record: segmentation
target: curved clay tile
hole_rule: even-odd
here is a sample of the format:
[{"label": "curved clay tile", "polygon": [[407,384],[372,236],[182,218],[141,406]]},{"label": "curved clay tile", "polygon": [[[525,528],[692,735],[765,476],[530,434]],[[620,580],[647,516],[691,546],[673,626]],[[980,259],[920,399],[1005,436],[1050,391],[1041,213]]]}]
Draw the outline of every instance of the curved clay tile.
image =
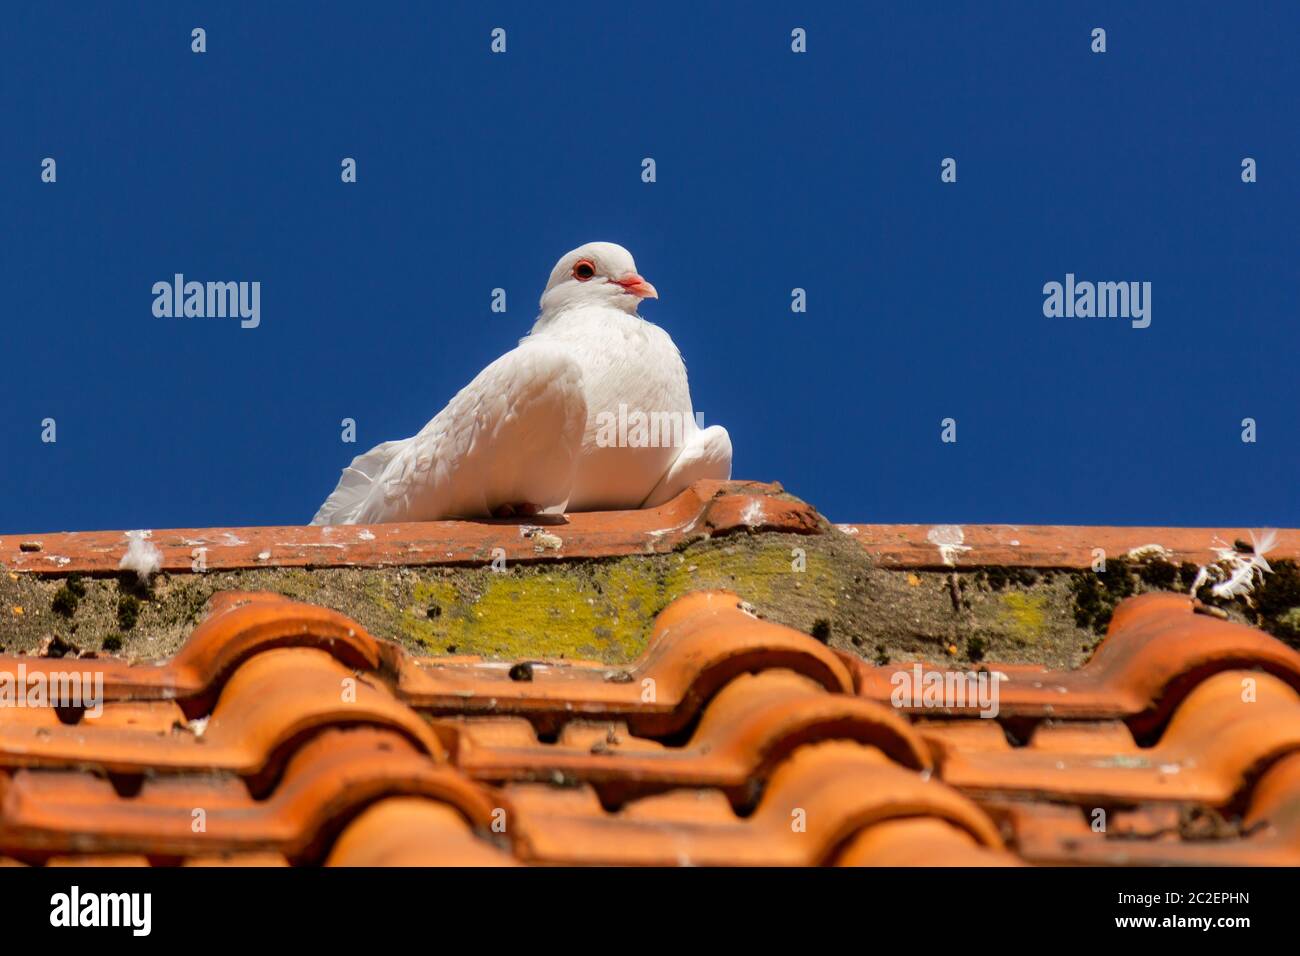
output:
[{"label": "curved clay tile", "polygon": [[1251,805],[1243,821],[1247,827],[1270,826],[1278,831],[1291,834],[1296,850],[1300,854],[1300,753],[1292,753],[1276,762],[1260,778],[1253,791]]},{"label": "curved clay tile", "polygon": [[[24,666],[29,674],[77,670],[105,676],[104,711],[6,708],[0,716],[0,861],[55,864],[208,865],[499,863],[790,865],[989,865],[1009,863],[994,817],[1022,861],[1052,863],[1300,863],[1300,655],[1260,632],[1199,613],[1187,596],[1150,593],[1117,607],[1108,636],[1087,666],[1071,672],[997,665],[1000,714],[1018,719],[1013,740],[999,721],[975,718],[970,710],[909,710],[888,706],[893,668],[872,668],[790,628],[762,620],[735,593],[713,591],[688,594],[660,612],[644,655],[624,668],[579,661],[492,662],[474,658],[420,658],[373,636],[341,614],[267,593],[220,594],[181,652],[162,665],[8,657],[0,667]],[[1094,830],[1091,814],[1110,811],[1109,829]],[[724,494],[698,513],[730,507]]]},{"label": "curved clay tile", "polygon": [[1162,801],[1193,802],[1212,807],[1225,807],[1244,790],[1259,769],[1300,749],[1300,697],[1290,685],[1264,672],[1231,671],[1217,674],[1201,682],[1184,700],[1155,745],[1144,749],[1113,726],[1101,728],[1095,735],[1083,727],[1066,728],[1068,733],[1058,734],[1050,727],[1037,733],[1030,746],[1013,747],[1003,738],[1000,747],[989,741],[977,750],[946,738],[946,728],[936,723],[921,730],[940,754],[940,776],[963,791],[1071,801],[1091,806]]},{"label": "curved clay tile", "polygon": [[[1225,820],[1230,832],[1207,840],[1203,835],[1180,840],[1180,823],[1187,816],[1177,815],[1161,829],[1150,831],[1143,840],[1124,836],[1114,837],[1090,827],[1084,815],[1061,808],[1032,803],[1015,806],[1006,816],[1019,855],[1030,862],[1057,865],[1144,866],[1300,866],[1300,753],[1294,753],[1277,762],[1260,777],[1247,812],[1235,826]],[[1153,817],[1150,806],[1139,811]]]},{"label": "curved clay tile", "polygon": [[[1054,671],[1043,668],[992,663],[979,665],[978,670],[1003,675],[999,680],[999,716],[1080,719],[1125,719],[1141,739],[1156,734],[1193,688],[1211,675],[1226,670],[1260,669],[1300,689],[1300,654],[1260,630],[1197,612],[1195,603],[1186,595],[1154,592],[1127,599],[1116,608],[1107,635],[1087,664],[1074,671]],[[842,654],[853,671],[858,694],[887,703],[893,690],[892,675],[913,668],[911,663],[876,667]],[[942,716],[973,716],[979,708],[935,709],[917,706],[904,708],[908,713]],[[949,669],[926,664],[923,670],[947,673]]]},{"label": "curved clay tile", "polygon": [[383,800],[367,808],[340,834],[326,862],[330,866],[515,866],[512,856],[476,835],[461,815],[446,805],[435,801],[408,797]]},{"label": "curved clay tile", "polygon": [[[319,859],[328,849],[332,835],[357,813],[375,801],[397,796],[415,796],[450,807],[470,828],[487,832],[499,812],[508,812],[508,806],[452,768],[438,765],[401,733],[373,728],[327,731],[306,742],[291,758],[280,781],[265,799],[256,799],[242,781],[232,776],[194,775],[148,779],[134,796],[119,794],[108,780],[73,771],[17,772],[0,795],[0,853],[34,858],[67,852],[138,853],[189,858],[224,853],[276,853],[295,861]],[[196,829],[195,808],[203,810],[202,827]]]},{"label": "curved clay tile", "polygon": [[[358,676],[326,652],[312,648],[278,648],[255,655],[233,673],[207,722],[175,723],[164,733],[155,726],[125,727],[112,720],[101,727],[96,717],[84,716],[74,724],[64,724],[52,709],[13,709],[0,724],[0,766],[79,765],[120,773],[175,772],[186,770],[219,770],[257,778],[274,771],[275,758],[302,737],[329,726],[363,724],[387,727],[400,731],[437,759],[446,756],[441,744],[422,718],[396,699],[386,687],[365,676]],[[104,711],[111,712],[117,705],[107,704]]]},{"label": "curved clay tile", "polygon": [[453,659],[423,660],[403,655],[399,662],[398,696],[415,708],[437,714],[486,715],[528,715],[542,731],[551,731],[574,717],[625,719],[634,734],[650,737],[668,736],[687,726],[705,702],[722,686],[740,673],[767,668],[784,668],[806,675],[831,691],[850,691],[853,683],[845,664],[820,642],[789,627],[759,619],[737,595],[721,590],[694,592],[676,600],[659,614],[646,652],[633,664],[623,668],[581,663],[531,663],[528,681],[511,679],[511,664],[476,661],[458,665]]},{"label": "curved clay tile", "polygon": [[945,820],[971,836],[979,845],[1000,851],[1002,844],[995,825],[974,803],[942,783],[896,765],[876,749],[849,742],[832,741],[799,748],[776,769],[755,811],[747,817],[738,817],[721,791],[681,789],[635,801],[616,812],[606,811],[590,788],[553,789],[541,784],[514,784],[505,789],[514,807],[516,851],[524,860],[558,864],[705,865],[817,865],[832,862],[840,847],[862,830],[887,820],[925,816]]},{"label": "curved clay tile", "polygon": [[491,723],[485,727],[472,718],[441,723],[455,736],[456,764],[478,780],[547,780],[556,775],[597,785],[605,804],[621,804],[631,796],[674,787],[709,787],[721,789],[738,805],[752,802],[775,765],[801,744],[830,739],[847,739],[874,746],[902,766],[923,771],[932,765],[926,746],[904,718],[889,709],[847,694],[833,694],[806,676],[778,669],[736,677],[707,704],[689,740],[675,748],[632,736],[625,723],[590,723],[585,735],[570,725],[555,744],[540,743],[530,725]]},{"label": "curved clay tile", "polygon": [[[215,593],[210,602],[208,612],[173,658],[158,664],[133,664],[109,658],[77,661],[76,670],[102,674],[104,700],[178,700],[189,717],[206,713],[227,678],[241,663],[262,652],[283,647],[304,647],[322,649],[350,668],[372,670],[379,664],[379,643],[352,620],[337,611],[297,601],[270,592],[231,592]],[[0,670],[13,672],[21,665],[28,675],[64,673],[70,669],[67,659],[0,656]]]},{"label": "curved clay tile", "polygon": [[[103,674],[105,701],[174,700],[188,718],[206,714],[227,680],[242,666],[269,652],[288,647],[320,650],[348,669],[396,673],[396,695],[411,707],[437,714],[527,714],[541,729],[552,730],[574,716],[625,718],[637,734],[660,737],[680,731],[694,719],[702,705],[732,677],[754,670],[783,667],[806,675],[832,691],[851,691],[853,677],[838,656],[818,641],[792,628],[759,619],[739,597],[727,591],[698,591],[676,600],[659,614],[646,651],[633,665],[620,668],[585,662],[530,662],[528,681],[512,677],[512,664],[471,659],[413,657],[398,646],[377,640],[360,625],[338,612],[264,592],[225,592],[213,597],[211,610],[172,660],[156,665],[132,665],[113,660],[78,660],[77,670]],[[13,669],[21,663],[29,673],[67,671],[67,661],[32,658],[0,658],[0,668]]]},{"label": "curved clay tile", "polygon": [[837,866],[934,866],[957,867],[993,866],[1018,866],[1023,864],[1012,854],[983,847],[966,832],[946,821],[929,817],[917,817],[886,821],[866,828],[850,839],[834,861]]}]

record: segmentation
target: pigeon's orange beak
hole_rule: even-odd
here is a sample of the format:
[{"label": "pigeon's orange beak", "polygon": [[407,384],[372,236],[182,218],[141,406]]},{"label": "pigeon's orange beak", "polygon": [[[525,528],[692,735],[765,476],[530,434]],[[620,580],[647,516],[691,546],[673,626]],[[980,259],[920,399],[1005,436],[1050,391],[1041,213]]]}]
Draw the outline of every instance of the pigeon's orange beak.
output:
[{"label": "pigeon's orange beak", "polygon": [[629,276],[614,281],[628,292],[640,298],[657,298],[657,291],[654,286],[638,274],[634,273]]}]

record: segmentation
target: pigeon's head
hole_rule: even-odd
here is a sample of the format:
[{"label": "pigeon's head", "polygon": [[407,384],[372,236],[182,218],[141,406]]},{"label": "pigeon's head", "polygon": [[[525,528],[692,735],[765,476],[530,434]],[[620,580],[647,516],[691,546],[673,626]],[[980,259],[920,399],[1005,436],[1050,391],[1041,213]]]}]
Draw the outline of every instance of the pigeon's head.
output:
[{"label": "pigeon's head", "polygon": [[622,246],[606,242],[591,242],[571,251],[561,258],[553,270],[540,302],[543,314],[590,305],[611,306],[635,315],[640,299],[658,297],[655,288],[638,273],[632,255]]}]

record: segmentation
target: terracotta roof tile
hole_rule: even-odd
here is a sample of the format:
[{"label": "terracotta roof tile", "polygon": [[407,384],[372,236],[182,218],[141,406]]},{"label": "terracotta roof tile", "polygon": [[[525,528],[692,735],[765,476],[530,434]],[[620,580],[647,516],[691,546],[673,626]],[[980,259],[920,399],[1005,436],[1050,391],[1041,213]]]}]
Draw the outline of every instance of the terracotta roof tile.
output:
[{"label": "terracotta roof tile", "polygon": [[1195,865],[1200,866],[1300,866],[1300,754],[1292,754],[1272,766],[1261,776],[1243,815],[1206,813],[1194,803],[1143,807],[1131,813],[1144,821],[1146,826],[1125,825],[1123,819],[1101,831],[1091,825],[1090,817],[1078,809],[1043,803],[1012,804],[998,811],[1013,835],[1019,856],[1032,863],[1125,866]]},{"label": "terracotta roof tile", "polygon": [[531,862],[660,865],[814,865],[834,863],[841,844],[882,821],[929,816],[947,822],[968,834],[978,845],[996,851],[1003,847],[995,825],[975,804],[937,781],[896,765],[876,749],[855,743],[832,741],[800,747],[776,768],[752,814],[740,818],[718,791],[681,789],[635,801],[616,811],[606,811],[589,787],[567,792],[539,784],[514,784],[505,788],[518,816],[518,852]]},{"label": "terracotta roof tile", "polygon": [[[499,548],[510,562],[538,562],[669,552],[690,541],[744,531],[780,531],[799,534],[821,534],[832,528],[812,507],[784,493],[779,484],[735,481],[699,481],[665,505],[639,511],[572,513],[543,526],[559,543],[536,538],[541,518],[528,523],[512,520],[447,521],[338,526],[294,526],[153,530],[148,542],[160,551],[162,571],[185,573],[192,570],[198,548],[209,571],[266,567],[367,567],[489,563]],[[0,564],[17,572],[38,574],[115,573],[129,541],[124,531],[6,535],[0,541]]]},{"label": "terracotta roof tile", "polygon": [[[439,764],[403,735],[382,729],[330,730],[304,743],[293,755],[282,776],[264,799],[258,799],[244,782],[230,775],[206,773],[145,779],[134,793],[119,793],[110,781],[78,770],[15,772],[0,791],[0,844],[8,855],[33,859],[73,848],[111,853],[131,850],[185,858],[222,853],[275,852],[297,861],[318,859],[328,847],[325,842],[351,814],[375,800],[401,795],[425,797],[452,808],[472,827],[488,828],[498,802],[454,768]],[[195,828],[197,810],[202,810],[202,828]]]},{"label": "terracotta roof tile", "polygon": [[[956,565],[966,567],[995,566],[1046,569],[1090,569],[1095,562],[1098,548],[1111,558],[1154,550],[1168,562],[1205,565],[1219,558],[1215,548],[1250,539],[1250,529],[1076,526],[960,525],[960,549],[943,552],[935,542],[935,525],[889,525],[837,524],[837,528],[857,541],[882,567],[894,569],[943,569]],[[1279,533],[1269,558],[1300,559],[1300,529],[1283,529]]]},{"label": "terracotta roof tile", "polygon": [[1023,865],[1014,855],[984,847],[966,831],[944,820],[931,817],[919,817],[886,821],[862,830],[848,841],[835,860],[836,866],[1014,866]]},{"label": "terracotta roof tile", "polygon": [[[704,589],[675,600],[658,614],[642,654],[630,663],[421,655],[376,637],[343,614],[264,592],[220,593],[179,652],[165,663],[130,664],[111,658],[0,657],[0,673],[88,672],[104,678],[103,710],[6,707],[0,714],[0,862],[54,865],[508,865],[513,864],[962,865],[1300,862],[1300,655],[1261,631],[1204,614],[1188,595],[1147,593],[1117,607],[1105,639],[1085,665],[1073,671],[990,662],[980,668],[1001,675],[998,718],[982,719],[973,708],[894,707],[892,678],[911,664],[878,666],[761,616],[736,592]],[[573,549],[596,556],[674,547],[694,534],[765,528],[824,535],[826,523],[772,486],[734,483],[696,489],[654,513],[574,517]],[[448,561],[503,538],[495,524],[441,523],[434,526],[388,526],[377,558],[360,537],[345,544],[337,560],[431,562],[433,542],[467,534]],[[70,535],[57,552],[93,571],[116,565],[107,541]],[[276,560],[310,562],[306,538]]]},{"label": "terracotta roof tile", "polygon": [[[16,708],[0,724],[0,766],[54,766],[71,763],[117,773],[170,772],[196,769],[226,771],[258,779],[274,770],[276,757],[315,731],[344,723],[386,726],[404,733],[430,754],[442,757],[442,746],[425,721],[397,700],[387,688],[359,678],[325,652],[314,649],[271,649],[249,659],[233,674],[205,723],[186,723],[173,711],[173,721],[165,726],[167,707],[142,709],[137,702],[104,704],[109,723],[101,725],[91,716],[67,724],[50,708]],[[150,719],[135,724],[115,713],[121,705],[133,716],[146,713]],[[76,670],[88,669],[80,661]]]},{"label": "terracotta roof tile", "polygon": [[[1116,608],[1106,638],[1084,666],[1074,671],[1049,671],[1040,667],[1002,664],[982,666],[1000,674],[1000,713],[1010,716],[1053,717],[1077,719],[1122,718],[1141,736],[1155,733],[1192,689],[1211,674],[1240,667],[1257,668],[1274,674],[1293,687],[1300,688],[1300,654],[1268,635],[1250,627],[1196,612],[1197,605],[1189,596],[1172,593],[1149,593],[1129,599]],[[861,696],[888,702],[893,691],[892,676],[909,664],[876,667],[849,655],[843,655]],[[979,704],[969,705],[966,712],[977,713]]]},{"label": "terracotta roof tile", "polygon": [[584,662],[529,662],[525,680],[511,664],[470,659],[416,659],[392,647],[387,665],[398,673],[397,692],[409,705],[430,713],[526,714],[545,733],[578,716],[625,719],[635,734],[658,737],[680,731],[696,717],[702,704],[729,680],[758,667],[792,669],[834,692],[848,692],[853,686],[848,666],[832,651],[798,631],[759,619],[737,595],[722,591],[700,591],[681,598],[659,614],[645,654],[627,668],[611,667]]},{"label": "terracotta roof tile", "polygon": [[1288,685],[1264,672],[1223,672],[1206,679],[1188,695],[1155,745],[1139,748],[1122,722],[1093,728],[1040,726],[1026,746],[1013,748],[1002,735],[1000,746],[964,747],[965,739],[949,740],[939,723],[922,730],[922,735],[937,750],[942,779],[966,791],[1021,793],[1036,797],[1098,804],[1109,802],[1188,801],[1215,807],[1225,807],[1245,786],[1252,772],[1291,752],[1300,751],[1300,696]]},{"label": "terracotta roof tile", "polygon": [[748,803],[781,760],[796,748],[818,740],[850,739],[879,748],[900,765],[920,771],[930,768],[929,751],[905,720],[889,709],[845,695],[831,693],[811,679],[786,670],[775,669],[736,677],[720,691],[704,709],[690,737],[679,747],[632,735],[625,721],[569,723],[554,744],[540,743],[528,722],[507,725],[494,721],[481,726],[474,717],[441,724],[456,733],[456,763],[474,778],[491,781],[548,779],[556,775],[597,785],[605,803],[622,802],[631,794],[675,787],[710,787],[722,789],[737,806]]},{"label": "terracotta roof tile", "polygon": [[[220,592],[211,600],[207,615],[175,657],[161,664],[134,664],[110,658],[96,664],[95,671],[103,676],[105,701],[181,701],[182,708],[195,715],[207,712],[223,685],[239,663],[262,652],[289,646],[318,648],[334,656],[343,666],[372,670],[378,665],[379,643],[339,612],[295,601],[270,593]],[[24,658],[10,662],[15,669],[20,662],[28,675],[67,672],[69,663],[61,658]]]},{"label": "terracotta roof tile", "polygon": [[511,854],[476,836],[468,822],[452,808],[436,801],[411,797],[394,797],[372,804],[347,826],[335,842],[327,862],[331,866],[503,866],[516,865]]}]

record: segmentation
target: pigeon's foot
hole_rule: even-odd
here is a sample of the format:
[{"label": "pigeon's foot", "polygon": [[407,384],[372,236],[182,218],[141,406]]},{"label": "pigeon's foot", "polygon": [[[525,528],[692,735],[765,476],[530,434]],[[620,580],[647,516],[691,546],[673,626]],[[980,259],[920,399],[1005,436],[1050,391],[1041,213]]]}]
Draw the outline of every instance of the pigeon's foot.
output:
[{"label": "pigeon's foot", "polygon": [[543,509],[538,506],[528,503],[518,503],[514,504],[504,504],[496,507],[492,512],[493,518],[508,518],[518,516],[535,516],[541,513]]}]

